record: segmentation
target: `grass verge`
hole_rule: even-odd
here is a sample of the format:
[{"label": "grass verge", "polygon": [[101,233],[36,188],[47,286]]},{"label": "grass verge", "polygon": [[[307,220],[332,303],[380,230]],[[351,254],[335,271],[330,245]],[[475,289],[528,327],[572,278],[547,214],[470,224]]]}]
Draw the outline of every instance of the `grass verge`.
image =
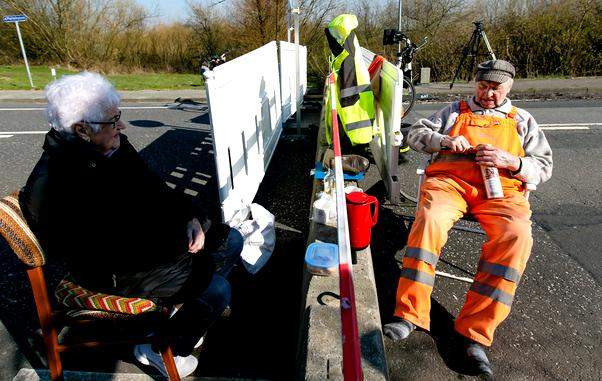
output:
[{"label": "grass verge", "polygon": [[[113,83],[118,90],[126,90],[195,89],[203,86],[203,82],[200,74],[155,73],[137,73],[133,74],[123,74],[107,75],[108,79]],[[0,90],[27,90],[31,89],[27,76],[25,66],[9,65],[11,66],[0,66]],[[49,66],[30,66],[34,88],[39,90],[44,88],[47,84],[53,80]],[[57,68],[57,78],[63,75],[76,73],[79,71]]]}]

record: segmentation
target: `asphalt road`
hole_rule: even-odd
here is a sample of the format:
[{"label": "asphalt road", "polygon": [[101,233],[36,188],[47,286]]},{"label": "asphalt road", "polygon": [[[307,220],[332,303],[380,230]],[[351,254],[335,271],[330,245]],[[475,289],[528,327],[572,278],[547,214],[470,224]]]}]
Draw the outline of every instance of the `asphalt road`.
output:
[{"label": "asphalt road", "polygon": [[[600,285],[602,281],[602,261],[599,256],[599,249],[602,233],[602,100],[590,101],[548,101],[516,102],[515,106],[527,109],[542,126],[553,150],[554,170],[552,178],[529,195],[534,219],[550,236],[559,245],[591,274]],[[406,121],[410,123],[421,117],[427,117],[445,105],[440,103],[418,104]]]},{"label": "asphalt road", "polygon": [[[602,268],[597,249],[602,232],[602,199],[599,188],[602,184],[602,175],[598,166],[602,161],[602,101],[550,101],[516,103],[531,112],[539,123],[549,128],[546,133],[554,151],[555,171],[552,179],[532,194],[531,201],[536,223],[536,242],[555,253],[549,259],[536,252],[531,265],[538,272],[527,274],[524,295],[537,303],[525,308],[525,299],[518,300],[515,307],[519,311],[514,319],[531,319],[533,330],[517,333],[507,328],[514,336],[501,342],[524,351],[524,356],[516,358],[515,374],[522,374],[530,359],[539,360],[538,353],[547,349],[552,362],[556,359],[564,365],[563,351],[575,346],[572,350],[584,362],[599,345],[600,319],[591,315],[591,311],[599,311],[599,298],[594,295],[571,295],[566,289],[573,284],[572,274],[590,273],[597,284],[590,285],[588,280],[576,279],[580,286],[595,292],[601,288]],[[128,124],[127,134],[134,145],[153,168],[167,178],[177,163],[169,159],[191,151],[186,142],[190,137],[201,138],[208,134],[208,116],[199,108],[179,110],[165,108],[165,104],[149,103],[124,104],[122,117]],[[39,156],[46,128],[41,104],[18,104],[0,103],[0,194],[5,194],[22,187]],[[289,367],[293,351],[278,351],[278,343],[264,343],[265,355],[271,355],[280,365],[271,369],[259,351],[249,358],[227,368],[218,365],[220,356],[230,356],[232,348],[226,346],[206,355],[205,364],[210,364],[201,375],[224,375],[248,377],[281,378]],[[265,204],[272,202],[289,205],[277,213],[277,219],[291,227],[288,247],[305,246],[301,234],[307,228],[306,209],[309,201],[292,199],[287,189],[277,182],[261,187]],[[567,345],[544,347],[555,333],[553,325],[545,329],[532,320],[544,315],[551,319],[570,303],[579,307],[574,316],[560,336]],[[255,332],[249,337],[244,324],[229,323],[223,329],[234,345],[243,337],[258,343],[266,337]],[[541,364],[534,364],[543,369],[534,373],[554,378],[560,375],[590,375],[586,367],[584,373],[576,373],[582,368],[548,373],[544,368],[551,366],[541,358]],[[422,104],[417,106],[407,121],[431,114],[443,104]],[[428,346],[419,337],[417,351],[409,352],[414,362],[437,361],[435,354],[420,358],[420,352]],[[420,376],[419,372],[408,373],[401,363],[391,361],[390,370],[394,380],[396,374]],[[265,179],[270,182],[272,177],[285,175],[289,181],[295,177],[286,173],[285,163],[296,163],[287,157],[279,169]],[[586,321],[595,324],[586,339],[569,341],[580,330],[587,329]],[[266,315],[254,321],[262,328],[269,330],[269,324],[283,324]],[[296,292],[294,278],[278,278],[289,292]],[[398,350],[407,353],[408,348],[386,344],[392,358],[399,356]],[[268,290],[279,270],[274,269],[271,280],[268,276],[260,282]],[[548,292],[563,291],[560,299],[550,299],[541,287],[548,287]],[[441,300],[442,304],[463,297],[461,290]],[[280,151],[295,155],[295,146],[281,144]],[[252,352],[252,346],[244,345],[237,352],[244,360],[246,349]],[[291,327],[285,326],[287,334],[281,339],[294,340]],[[271,304],[269,298],[260,301],[258,310]],[[562,263],[565,253],[576,262]],[[493,352],[494,361],[506,354]],[[293,312],[297,306],[289,305],[286,309]],[[256,369],[259,363],[268,366],[264,369]],[[238,317],[240,323],[252,316]],[[299,162],[299,171],[300,175],[305,170]],[[20,301],[7,301],[14,307]],[[404,170],[414,171],[414,167],[406,166]],[[590,317],[580,319],[580,312]],[[299,210],[304,215],[296,219]],[[6,312],[1,319],[6,324]],[[209,161],[210,152],[204,152]],[[280,262],[291,268],[289,262]],[[385,213],[383,218],[394,216]],[[598,342],[592,348],[592,340]],[[529,343],[535,343],[527,350]]]},{"label": "asphalt road", "polygon": [[[602,265],[598,249],[602,232],[602,100],[583,101],[573,100],[569,101],[550,101],[516,102],[517,106],[527,109],[544,128],[554,153],[554,172],[551,180],[532,193],[531,198],[534,219],[564,250],[576,260],[600,283],[602,279]],[[22,186],[40,154],[46,128],[42,104],[0,103],[0,194],[6,194]],[[164,134],[178,135],[175,131],[207,134],[208,115],[199,113],[199,106],[183,110],[167,109],[165,103],[133,103],[124,105],[123,118],[128,124],[127,134],[138,151],[153,147],[153,143]],[[417,104],[410,116],[404,121],[410,123],[421,117],[425,117],[444,106],[440,103]],[[166,155],[158,149],[153,149],[145,157],[161,173],[169,173],[169,168],[160,167],[163,160],[154,160],[156,155]],[[160,148],[172,152],[178,148],[162,144]]]}]

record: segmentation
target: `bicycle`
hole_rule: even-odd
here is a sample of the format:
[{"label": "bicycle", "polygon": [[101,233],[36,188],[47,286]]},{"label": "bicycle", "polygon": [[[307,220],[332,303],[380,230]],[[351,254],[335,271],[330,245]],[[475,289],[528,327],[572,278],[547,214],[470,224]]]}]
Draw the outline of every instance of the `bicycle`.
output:
[{"label": "bicycle", "polygon": [[415,55],[422,47],[428,43],[428,37],[424,37],[419,45],[417,45],[410,40],[408,36],[395,29],[385,29],[383,36],[383,45],[390,45],[395,43],[399,44],[404,43],[404,48],[398,50],[395,66],[401,69],[403,74],[402,119],[410,113],[415,101],[415,90],[413,82],[412,67],[412,62]]},{"label": "bicycle", "polygon": [[[412,63],[414,56],[422,47],[428,43],[428,37],[424,36],[419,46],[414,43],[404,34],[398,30],[394,29],[385,29],[383,36],[383,45],[391,45],[398,42],[398,51],[395,66],[401,69],[403,74],[402,91],[402,110],[401,121],[409,114],[413,107],[416,96],[413,80],[412,69]],[[405,139],[399,150],[398,162],[406,161],[405,154],[410,150]],[[404,48],[401,50],[401,42],[404,42]],[[407,136],[407,131],[402,135]]]},{"label": "bicycle", "polygon": [[226,56],[227,52],[227,51],[218,56],[216,55],[212,55],[208,60],[204,61],[203,62],[201,66],[201,75],[204,75],[205,71],[212,70],[216,67],[226,62],[227,60]]}]

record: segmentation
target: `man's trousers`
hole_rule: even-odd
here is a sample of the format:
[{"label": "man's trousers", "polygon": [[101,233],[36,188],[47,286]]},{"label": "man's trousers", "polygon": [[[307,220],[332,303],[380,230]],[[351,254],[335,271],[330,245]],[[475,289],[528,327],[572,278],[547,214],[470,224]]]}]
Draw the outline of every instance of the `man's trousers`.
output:
[{"label": "man's trousers", "polygon": [[426,330],[430,330],[430,298],[435,279],[435,268],[442,248],[447,240],[449,231],[457,220],[468,212],[477,219],[488,236],[488,240],[483,246],[474,282],[467,293],[465,302],[455,322],[455,330],[462,335],[487,346],[491,345],[495,329],[509,314],[517,285],[524,270],[532,248],[530,206],[522,193],[514,189],[504,189],[505,198],[501,199],[487,199],[483,186],[476,187],[455,177],[428,177],[421,188],[419,207],[409,237],[397,290],[395,316],[405,319]]}]

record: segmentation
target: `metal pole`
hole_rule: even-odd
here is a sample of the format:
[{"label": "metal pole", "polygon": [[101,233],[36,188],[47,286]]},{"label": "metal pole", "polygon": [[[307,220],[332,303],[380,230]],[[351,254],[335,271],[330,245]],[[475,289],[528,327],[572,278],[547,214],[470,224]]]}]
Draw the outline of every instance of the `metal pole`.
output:
[{"label": "metal pole", "polygon": [[26,53],[22,39],[22,38],[19,26],[19,22],[15,22],[15,24],[21,49],[22,54],[23,56],[30,85],[32,89],[34,88],[27,58]]},{"label": "metal pole", "polygon": [[297,135],[301,136],[301,108],[302,98],[300,103],[299,100],[300,74],[300,65],[299,38],[300,12],[300,8],[295,8],[291,10],[295,17],[294,22],[294,30],[295,50],[296,62],[295,85],[295,97],[294,97],[296,104],[296,121]]},{"label": "metal pole", "polygon": [[292,8],[293,8],[290,0],[288,0],[288,9],[289,11],[287,15],[287,42],[291,43],[291,14]]},{"label": "metal pole", "polygon": [[[398,31],[401,32],[402,24],[402,0],[398,0]],[[397,63],[396,61],[397,66],[401,68],[401,52],[402,48],[401,45],[401,41],[399,41],[398,44],[397,59]]]}]

